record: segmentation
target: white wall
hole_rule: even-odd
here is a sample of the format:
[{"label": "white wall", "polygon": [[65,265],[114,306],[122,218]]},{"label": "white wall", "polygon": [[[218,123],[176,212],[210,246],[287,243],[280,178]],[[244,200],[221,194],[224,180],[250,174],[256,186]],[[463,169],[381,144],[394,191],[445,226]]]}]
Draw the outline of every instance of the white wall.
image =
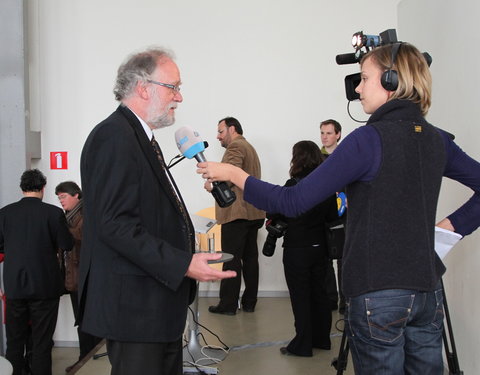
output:
[{"label": "white wall", "polygon": [[[427,119],[437,126],[455,134],[457,143],[470,155],[479,161],[480,153],[478,146],[480,109],[478,102],[480,98],[480,78],[478,71],[480,56],[478,45],[477,28],[480,5],[479,1],[461,0],[455,2],[430,0],[403,0],[398,7],[398,31],[403,40],[410,41],[424,51],[428,51],[432,55],[433,95],[432,107]],[[463,240],[445,259],[447,270],[444,280],[461,369],[467,374],[480,374],[480,362],[478,355],[480,344],[480,328],[477,317],[480,313],[480,305],[478,297],[480,254],[477,246],[480,236],[478,232]],[[438,213],[438,219],[443,218],[457,208],[471,196],[471,191],[449,180],[444,179]]]},{"label": "white wall", "polygon": [[[79,180],[78,166],[82,145],[91,128],[117,107],[111,92],[117,67],[128,53],[153,44],[162,45],[173,49],[182,72],[184,101],[177,110],[177,126],[156,132],[166,155],[178,154],[172,138],[175,129],[185,124],[195,127],[211,145],[205,154],[212,160],[220,159],[223,151],[215,139],[216,121],[226,115],[237,116],[244,126],[246,136],[256,147],[261,157],[265,179],[280,184],[287,178],[291,146],[300,139],[318,140],[318,122],[328,117],[334,117],[342,123],[347,133],[357,126],[346,114],[343,84],[344,76],[356,70],[356,66],[337,66],[334,61],[335,54],[351,52],[349,42],[352,33],[361,29],[371,34],[397,27],[399,39],[411,42],[433,56],[432,72],[434,79],[433,105],[428,118],[433,123],[455,134],[458,142],[469,154],[479,159],[477,121],[480,117],[478,99],[479,76],[475,68],[480,58],[476,43],[474,26],[480,13],[479,3],[469,0],[458,0],[453,7],[450,2],[431,0],[402,0],[397,10],[398,0],[361,2],[297,1],[256,1],[230,2],[222,0],[170,2],[140,0],[136,2],[105,0],[98,2],[90,0],[39,0],[29,2],[29,38],[32,130],[42,130],[42,158],[37,166],[46,172],[49,182],[46,201],[57,203],[52,190],[58,182],[68,179]],[[467,374],[479,373],[480,362],[476,355],[480,342],[480,327],[475,323],[480,309],[476,296],[480,255],[475,246],[479,235],[475,234],[462,241],[446,260],[448,270],[445,281],[461,366]],[[194,161],[184,161],[173,170],[191,213],[213,204],[211,197],[202,191],[202,181],[194,172]],[[261,257],[261,291],[286,291],[279,249],[273,258]],[[448,214],[469,196],[470,192],[449,181],[444,181],[438,215],[439,219]],[[56,340],[75,341],[68,298],[63,300]],[[70,151],[69,171],[49,171],[49,151]],[[362,113],[354,103],[353,110],[360,118]],[[203,287],[217,290],[215,283]],[[261,245],[265,237],[263,232],[258,240]]]},{"label": "white wall", "polygon": [[[78,167],[82,146],[90,130],[116,108],[112,90],[117,68],[127,54],[151,45],[161,45],[174,50],[182,73],[184,103],[178,107],[176,126],[155,132],[166,157],[178,154],[174,141],[174,132],[180,126],[189,125],[197,129],[211,145],[205,155],[212,160],[220,160],[223,150],[215,139],[217,121],[228,114],[237,117],[243,125],[246,138],[256,147],[262,163],[263,177],[268,181],[283,184],[287,178],[292,145],[303,138],[319,141],[319,121],[333,117],[341,122],[346,135],[357,126],[347,115],[343,80],[345,75],[357,71],[358,65],[336,66],[335,55],[353,51],[350,42],[352,33],[361,30],[372,35],[397,26],[397,0],[372,0],[368,2],[306,0],[255,0],[233,1],[217,0],[169,2],[154,0],[127,1],[123,0],[38,0],[29,2],[29,42],[31,90],[31,128],[42,132],[42,158],[36,166],[45,172],[48,178],[46,201],[55,203],[54,186],[65,179],[80,180]],[[203,191],[203,181],[195,172],[195,161],[186,160],[172,169],[190,211],[195,212],[214,203],[210,195]],[[277,292],[286,290],[281,261],[281,250],[277,247],[277,254],[271,258],[260,256],[261,266],[260,292]],[[75,339],[67,301],[63,300],[56,340],[70,341]],[[49,155],[50,151],[69,151],[69,169],[65,171],[49,171]],[[352,111],[359,117],[365,118],[358,104],[352,104]],[[200,286],[203,290],[218,290],[217,282]],[[258,244],[263,245],[265,234],[262,229]]]}]

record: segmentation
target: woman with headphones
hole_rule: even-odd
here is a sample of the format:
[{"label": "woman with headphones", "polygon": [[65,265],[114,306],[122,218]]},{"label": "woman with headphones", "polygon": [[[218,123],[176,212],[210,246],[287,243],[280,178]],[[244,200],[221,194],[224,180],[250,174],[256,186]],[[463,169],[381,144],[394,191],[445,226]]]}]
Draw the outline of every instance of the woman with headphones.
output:
[{"label": "woman with headphones", "polygon": [[345,323],[356,374],[443,374],[442,343],[443,317],[441,280],[445,267],[435,251],[434,232],[437,202],[443,175],[455,180],[475,191],[472,198],[437,225],[465,236],[473,232],[480,224],[480,164],[462,151],[453,141],[451,135],[429,124],[425,118],[431,103],[431,75],[425,58],[415,47],[407,43],[398,43],[375,48],[365,55],[361,62],[361,82],[357,88],[364,111],[371,115],[366,125],[350,133],[327,160],[295,186],[289,188],[272,185],[254,178],[231,166],[211,162],[198,164],[198,172],[210,180],[230,181],[244,189],[244,199],[259,208],[293,217],[306,211],[346,185],[349,211],[343,261],[343,291],[347,301]]}]

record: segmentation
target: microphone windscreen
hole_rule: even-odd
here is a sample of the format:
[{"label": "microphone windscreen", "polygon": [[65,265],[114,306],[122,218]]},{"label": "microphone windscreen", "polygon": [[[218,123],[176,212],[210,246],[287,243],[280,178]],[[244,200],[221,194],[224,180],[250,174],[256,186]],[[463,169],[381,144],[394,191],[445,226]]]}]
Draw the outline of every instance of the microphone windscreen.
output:
[{"label": "microphone windscreen", "polygon": [[351,53],[348,53],[344,54],[340,54],[336,56],[336,62],[338,65],[351,64],[359,62],[361,58],[362,54]]},{"label": "microphone windscreen", "polygon": [[194,131],[191,127],[185,126],[178,129],[175,133],[175,140],[178,148],[182,155],[190,159],[199,153],[205,151],[205,145],[198,132]]}]

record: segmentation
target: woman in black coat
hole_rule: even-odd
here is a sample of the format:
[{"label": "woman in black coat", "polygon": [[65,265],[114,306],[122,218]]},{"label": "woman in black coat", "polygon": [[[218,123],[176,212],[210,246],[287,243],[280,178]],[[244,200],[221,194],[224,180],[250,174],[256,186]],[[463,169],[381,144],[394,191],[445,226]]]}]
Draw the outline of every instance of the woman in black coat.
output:
[{"label": "woman in black coat", "polygon": [[[330,332],[332,320],[331,305],[325,286],[325,280],[328,263],[328,255],[325,232],[325,223],[338,219],[336,197],[333,195],[323,202],[304,214],[296,218],[286,218],[279,215],[271,215],[277,219],[283,219],[288,225],[284,237],[283,248],[284,246],[283,260],[285,276],[290,294],[292,308],[295,320],[295,336],[286,347],[280,348],[282,355],[312,356],[312,347],[327,350],[331,349]],[[323,160],[319,147],[313,141],[300,141],[293,146],[290,173],[290,178],[284,186],[293,186],[317,167]]]}]

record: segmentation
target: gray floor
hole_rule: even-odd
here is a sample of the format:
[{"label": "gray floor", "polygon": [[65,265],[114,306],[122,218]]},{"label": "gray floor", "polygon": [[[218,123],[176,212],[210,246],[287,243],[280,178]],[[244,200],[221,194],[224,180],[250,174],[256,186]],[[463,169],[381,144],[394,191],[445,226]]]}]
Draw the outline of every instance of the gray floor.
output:
[{"label": "gray floor", "polygon": [[[341,338],[341,333],[336,330],[335,325],[332,329],[332,350],[326,351],[315,349],[313,357],[307,358],[302,357],[284,356],[278,350],[294,336],[293,319],[289,298],[260,298],[255,313],[247,313],[240,311],[234,316],[227,316],[212,314],[207,311],[208,306],[217,302],[217,298],[199,298],[199,320],[201,324],[216,334],[226,345],[230,347],[230,351],[222,361],[211,366],[217,368],[219,374],[252,375],[301,375],[336,374],[336,370],[331,365],[331,360],[338,355]],[[54,348],[53,357],[53,375],[63,375],[66,367],[74,362],[78,355],[78,348]],[[110,375],[110,367],[107,356],[94,360],[90,360],[75,373],[81,375]],[[204,328],[199,327],[198,331],[204,335],[206,342],[210,345],[223,346],[220,342]],[[354,371],[350,362],[344,375],[352,375]],[[335,311],[333,317],[334,324],[341,316]],[[201,345],[205,345],[201,335],[198,339]],[[199,360],[198,364],[205,364],[206,360]],[[103,346],[98,352],[104,352]],[[342,328],[342,321],[337,325]],[[188,354],[183,357],[188,359]]]}]

